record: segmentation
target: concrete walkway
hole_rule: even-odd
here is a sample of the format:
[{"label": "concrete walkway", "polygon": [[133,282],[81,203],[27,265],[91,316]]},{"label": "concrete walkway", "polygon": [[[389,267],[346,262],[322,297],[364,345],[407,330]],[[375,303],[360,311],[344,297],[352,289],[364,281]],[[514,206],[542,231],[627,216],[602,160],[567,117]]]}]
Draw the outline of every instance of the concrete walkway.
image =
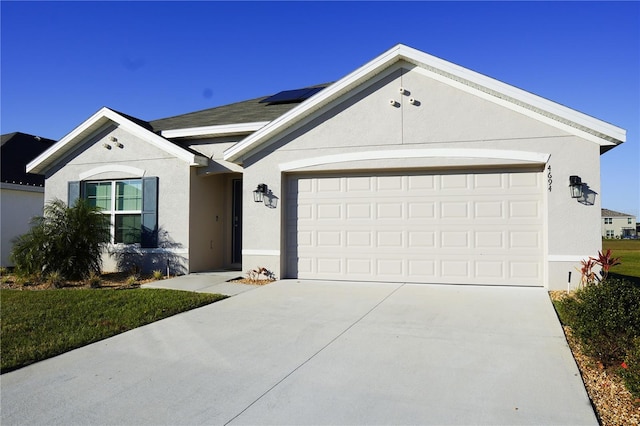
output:
[{"label": "concrete walkway", "polygon": [[143,288],[156,288],[181,290],[205,293],[216,293],[231,296],[243,293],[260,287],[261,286],[227,282],[230,280],[243,277],[243,272],[239,271],[219,271],[215,272],[192,273],[164,280],[151,282],[147,284],[142,285]]},{"label": "concrete walkway", "polygon": [[587,394],[545,289],[539,288],[510,288],[469,286],[315,282],[284,280],[248,291],[230,298],[122,334],[2,376],[1,424],[118,425],[242,425],[275,424],[279,425],[472,424],[598,425]]}]

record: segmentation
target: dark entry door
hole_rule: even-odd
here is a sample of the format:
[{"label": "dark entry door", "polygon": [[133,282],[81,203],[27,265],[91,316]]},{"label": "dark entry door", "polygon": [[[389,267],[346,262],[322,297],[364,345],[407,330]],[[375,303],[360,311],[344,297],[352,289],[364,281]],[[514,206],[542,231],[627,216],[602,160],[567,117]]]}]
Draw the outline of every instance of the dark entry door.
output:
[{"label": "dark entry door", "polygon": [[232,182],[233,187],[232,214],[232,227],[233,225],[232,234],[232,264],[240,264],[242,261],[242,180],[238,179],[234,179]]}]

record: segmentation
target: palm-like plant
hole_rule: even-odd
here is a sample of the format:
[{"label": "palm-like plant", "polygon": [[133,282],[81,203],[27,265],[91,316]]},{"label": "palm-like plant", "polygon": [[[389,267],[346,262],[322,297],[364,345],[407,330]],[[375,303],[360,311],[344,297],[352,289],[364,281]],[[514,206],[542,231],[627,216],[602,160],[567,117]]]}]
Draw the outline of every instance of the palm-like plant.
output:
[{"label": "palm-like plant", "polygon": [[80,279],[88,277],[92,273],[99,274],[102,266],[102,253],[105,246],[110,240],[109,223],[105,215],[101,213],[99,208],[89,205],[85,200],[79,199],[71,208],[62,201],[57,199],[45,204],[44,215],[33,218],[31,230],[14,240],[14,244],[11,256],[19,273],[26,275],[46,276],[53,271],[58,271],[65,279]]}]

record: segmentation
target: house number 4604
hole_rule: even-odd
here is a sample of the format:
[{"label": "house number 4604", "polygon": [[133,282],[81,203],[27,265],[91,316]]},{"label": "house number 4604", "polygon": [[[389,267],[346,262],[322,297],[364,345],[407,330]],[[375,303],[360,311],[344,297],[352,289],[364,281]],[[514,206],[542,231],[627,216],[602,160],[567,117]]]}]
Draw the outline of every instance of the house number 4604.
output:
[{"label": "house number 4604", "polygon": [[551,192],[552,190],[552,178],[551,167],[549,164],[547,168],[548,172],[547,176],[548,178],[548,191]]}]

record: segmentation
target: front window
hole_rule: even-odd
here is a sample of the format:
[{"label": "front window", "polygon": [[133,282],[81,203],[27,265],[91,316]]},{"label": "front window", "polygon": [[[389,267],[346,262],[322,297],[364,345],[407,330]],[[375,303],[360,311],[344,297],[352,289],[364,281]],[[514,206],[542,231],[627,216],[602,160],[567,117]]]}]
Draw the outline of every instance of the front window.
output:
[{"label": "front window", "polygon": [[614,231],[612,230],[607,230],[606,233],[606,238],[614,238]]},{"label": "front window", "polygon": [[85,195],[90,204],[100,208],[104,214],[110,216],[110,224],[112,243],[132,244],[141,242],[142,188],[142,180],[138,179],[131,180],[85,182]]},{"label": "front window", "polygon": [[604,223],[607,224],[612,224],[612,218],[604,218]]},{"label": "front window", "polygon": [[631,225],[632,223],[632,219],[630,216],[628,219],[628,224]]}]

